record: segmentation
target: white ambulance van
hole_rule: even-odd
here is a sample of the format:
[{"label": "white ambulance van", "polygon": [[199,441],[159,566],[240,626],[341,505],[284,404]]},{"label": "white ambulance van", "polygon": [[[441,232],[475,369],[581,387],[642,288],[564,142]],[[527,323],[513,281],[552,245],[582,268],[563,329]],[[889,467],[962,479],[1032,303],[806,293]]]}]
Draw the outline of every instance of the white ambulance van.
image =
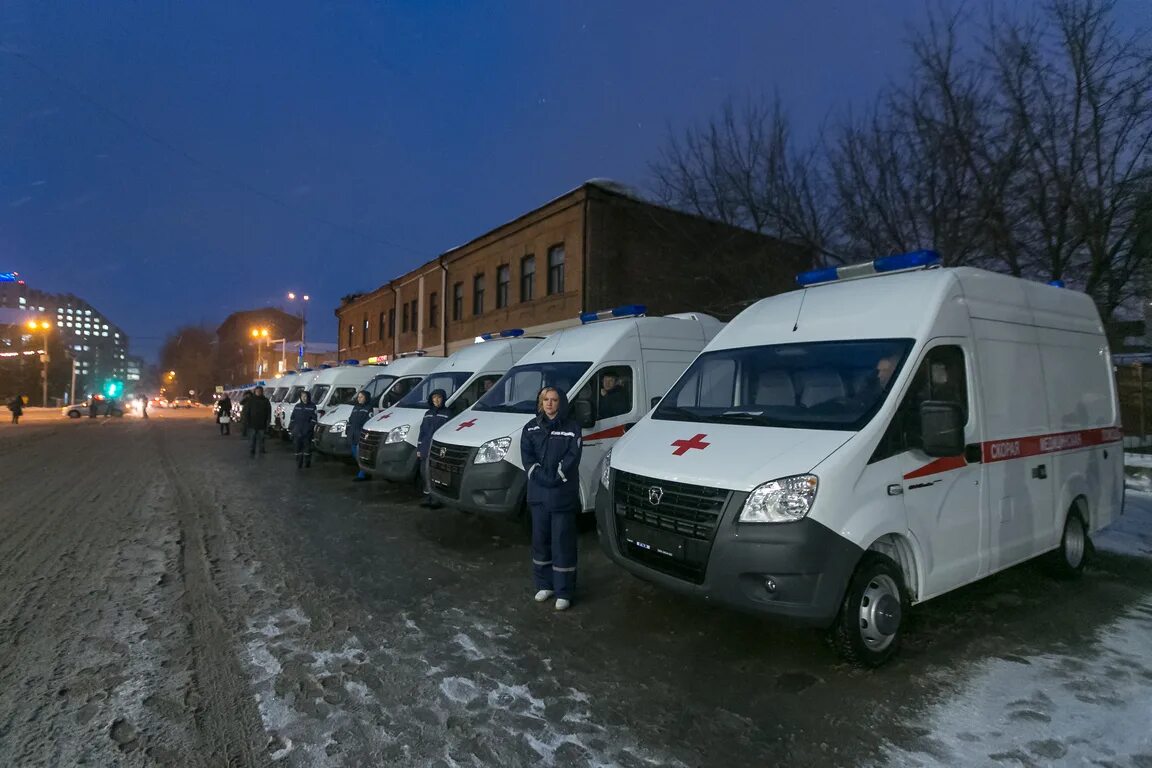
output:
[{"label": "white ambulance van", "polygon": [[520,447],[521,428],[535,415],[537,394],[543,386],[556,386],[570,397],[570,413],[583,427],[583,443],[580,472],[582,509],[591,512],[595,501],[599,466],[604,453],[651,408],[654,400],[662,396],[724,325],[713,317],[697,313],[648,318],[643,306],[633,305],[581,315],[582,325],[558,331],[526,355],[488,394],[437,432],[430,450],[429,473],[433,495],[444,504],[468,511],[515,515],[523,509],[526,485]]},{"label": "white ambulance van", "polygon": [[358,360],[346,360],[339,365],[324,370],[313,381],[310,393],[312,400],[317,406],[317,418],[323,417],[330,408],[350,403],[360,389],[371,380],[376,371],[376,366],[361,366]]},{"label": "white ambulance van", "polygon": [[280,431],[284,439],[288,439],[287,431],[292,411],[299,400],[302,392],[310,391],[315,381],[323,370],[327,370],[331,366],[321,366],[321,369],[305,369],[298,373],[281,403],[273,405],[273,429]]},{"label": "white ambulance van", "polygon": [[1083,567],[1089,535],[1122,513],[1123,463],[1117,394],[1103,324],[1091,299],[1082,293],[971,268],[939,268],[936,253],[921,251],[799,276],[800,290],[759,301],[728,323],[651,413],[619,441],[600,475],[597,511],[602,546],[613,560],[636,575],[678,592],[743,609],[827,627],[839,652],[864,666],[882,664],[899,646],[907,608],[1044,553],[1058,570],[1073,576]]},{"label": "white ambulance van", "polygon": [[519,328],[478,336],[479,342],[462,349],[442,361],[423,381],[396,404],[369,420],[360,442],[357,459],[360,467],[366,472],[394,482],[411,482],[416,478],[418,469],[416,452],[420,428],[431,392],[441,388],[448,394],[447,405],[454,413],[467,409],[527,353],[541,342],[540,337],[526,337]]},{"label": "white ambulance van", "polygon": [[[392,406],[422,381],[424,377],[442,363],[444,358],[421,355],[402,356],[384,366],[376,365],[370,369],[376,374],[360,388],[368,393],[374,412]],[[347,439],[347,421],[353,406],[350,402],[334,406],[329,404],[319,422],[314,439],[314,446],[318,452],[334,456],[351,456],[351,451]]]}]

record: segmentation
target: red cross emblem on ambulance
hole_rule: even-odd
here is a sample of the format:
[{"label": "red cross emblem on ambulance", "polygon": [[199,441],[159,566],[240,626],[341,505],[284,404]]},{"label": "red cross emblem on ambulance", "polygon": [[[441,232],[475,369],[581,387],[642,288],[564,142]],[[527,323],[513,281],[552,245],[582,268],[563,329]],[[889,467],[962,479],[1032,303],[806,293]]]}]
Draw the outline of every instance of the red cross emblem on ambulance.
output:
[{"label": "red cross emblem on ambulance", "polygon": [[457,426],[456,431],[460,431],[460,430],[474,426],[476,424],[477,420],[474,418],[464,422]]},{"label": "red cross emblem on ambulance", "polygon": [[673,455],[679,456],[683,455],[691,449],[698,449],[703,450],[711,444],[703,441],[707,434],[700,433],[689,439],[682,439],[671,442],[671,445],[675,447]]}]

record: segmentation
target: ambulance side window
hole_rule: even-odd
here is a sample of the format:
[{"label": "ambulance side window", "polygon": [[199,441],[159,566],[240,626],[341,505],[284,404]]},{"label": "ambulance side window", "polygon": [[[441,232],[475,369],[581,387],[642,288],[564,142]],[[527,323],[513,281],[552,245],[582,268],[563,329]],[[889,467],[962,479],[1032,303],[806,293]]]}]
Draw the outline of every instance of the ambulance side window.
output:
[{"label": "ambulance side window", "polygon": [[921,446],[920,405],[927,401],[942,401],[955,403],[961,407],[965,425],[968,421],[969,411],[966,372],[963,350],[959,346],[947,345],[934,348],[928,352],[915,374],[904,398],[870,460],[873,463]]}]

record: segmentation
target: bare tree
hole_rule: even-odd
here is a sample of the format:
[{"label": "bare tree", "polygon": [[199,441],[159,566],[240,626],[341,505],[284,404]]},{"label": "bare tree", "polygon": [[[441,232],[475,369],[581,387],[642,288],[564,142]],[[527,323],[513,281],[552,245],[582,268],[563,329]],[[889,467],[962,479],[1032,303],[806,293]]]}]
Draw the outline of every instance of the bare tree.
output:
[{"label": "bare tree", "polygon": [[701,127],[686,130],[681,137],[672,136],[651,169],[655,179],[658,198],[668,205],[728,224],[793,241],[826,258],[838,259],[832,234],[834,230],[818,141],[805,148],[797,147],[788,118],[778,98],[768,102],[749,102],[739,107],[728,101],[718,118]]}]

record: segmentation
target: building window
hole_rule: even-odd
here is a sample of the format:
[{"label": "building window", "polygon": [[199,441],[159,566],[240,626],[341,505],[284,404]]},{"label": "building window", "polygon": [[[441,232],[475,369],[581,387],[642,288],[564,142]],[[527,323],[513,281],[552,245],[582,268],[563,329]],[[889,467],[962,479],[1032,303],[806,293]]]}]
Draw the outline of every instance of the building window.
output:
[{"label": "building window", "polygon": [[394,307],[388,310],[388,338],[395,338],[396,311]]},{"label": "building window", "polygon": [[484,313],[484,273],[474,276],[473,295],[473,315],[480,315]]},{"label": "building window", "polygon": [[521,258],[520,265],[521,269],[520,284],[520,301],[523,302],[531,301],[534,297],[535,267],[535,260],[534,255],[528,255]]},{"label": "building window", "polygon": [[462,319],[464,300],[464,291],[463,282],[456,282],[453,287],[453,302],[452,319],[457,322]]},{"label": "building window", "polygon": [[498,268],[497,275],[497,283],[496,306],[499,310],[508,307],[510,288],[510,281],[511,277],[509,265],[503,265]]},{"label": "building window", "polygon": [[354,325],[350,323],[347,330],[348,342],[348,346],[349,348],[353,347],[354,341]]},{"label": "building window", "polygon": [[368,315],[365,313],[363,317],[363,335],[366,344],[369,336],[369,322]]},{"label": "building window", "polygon": [[382,341],[385,337],[386,328],[385,327],[385,313],[380,311],[379,315],[378,336],[378,341]]},{"label": "building window", "polygon": [[549,249],[548,254],[548,295],[563,293],[565,289],[565,252],[563,244],[559,244]]},{"label": "building window", "polygon": [[438,292],[431,292],[429,295],[429,310],[428,327],[432,328],[437,327],[439,310],[438,305]]},{"label": "building window", "polygon": [[411,326],[412,332],[417,332],[419,327],[418,302],[417,300],[413,300],[410,305],[411,317]]},{"label": "building window", "polygon": [[401,316],[401,332],[406,334],[409,330],[409,303],[405,302],[402,307]]}]

